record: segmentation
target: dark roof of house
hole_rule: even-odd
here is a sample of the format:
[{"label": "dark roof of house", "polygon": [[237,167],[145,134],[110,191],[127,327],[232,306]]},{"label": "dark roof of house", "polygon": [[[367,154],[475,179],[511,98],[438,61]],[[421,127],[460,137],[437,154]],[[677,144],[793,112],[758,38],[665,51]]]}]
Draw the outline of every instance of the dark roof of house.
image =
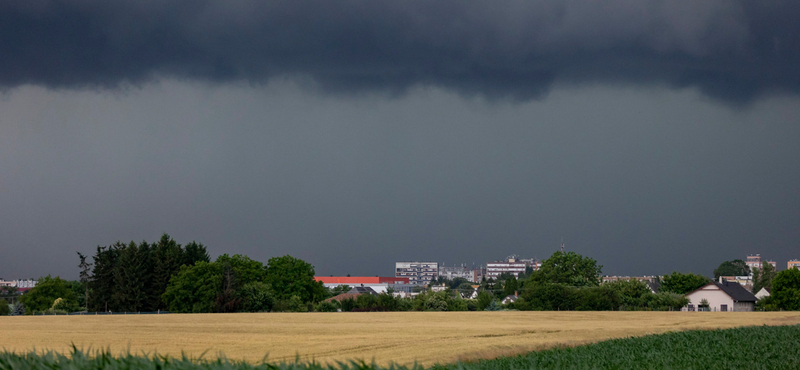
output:
[{"label": "dark roof of house", "polygon": [[646,283],[652,291],[658,293],[661,287],[661,283],[659,281],[655,280],[647,280]]},{"label": "dark roof of house", "polygon": [[354,287],[347,293],[356,294],[368,294],[377,295],[378,293],[370,287],[356,286],[358,287]]},{"label": "dark roof of house", "polygon": [[519,298],[517,296],[513,295],[509,295],[502,300],[503,302],[509,300],[507,301],[514,302]]},{"label": "dark roof of house", "polygon": [[737,282],[733,282],[723,281],[722,283],[718,282],[713,283],[736,301],[745,302],[755,302],[759,299]]},{"label": "dark roof of house", "polygon": [[362,294],[359,293],[345,293],[337,295],[331,298],[326,299],[325,301],[329,302],[334,300],[340,302],[346,299],[357,299],[358,296]]}]

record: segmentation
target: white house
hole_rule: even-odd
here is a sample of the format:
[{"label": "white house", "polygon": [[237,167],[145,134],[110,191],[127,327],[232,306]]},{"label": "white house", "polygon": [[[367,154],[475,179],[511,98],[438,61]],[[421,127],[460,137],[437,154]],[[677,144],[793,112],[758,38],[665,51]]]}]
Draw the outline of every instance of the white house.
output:
[{"label": "white house", "polygon": [[689,304],[682,309],[682,311],[693,311],[697,310],[703,300],[708,301],[708,311],[719,311],[723,312],[730,311],[754,311],[757,298],[738,283],[725,281],[720,278],[721,282],[712,282],[686,295],[689,300]]},{"label": "white house", "polygon": [[762,288],[762,289],[758,291],[755,295],[757,299],[761,299],[765,297],[767,297],[771,295],[769,290],[766,288]]},{"label": "white house", "polygon": [[518,292],[514,291],[516,292],[512,295],[509,295],[502,300],[501,303],[505,305],[506,304],[512,303],[517,301],[518,299]]}]

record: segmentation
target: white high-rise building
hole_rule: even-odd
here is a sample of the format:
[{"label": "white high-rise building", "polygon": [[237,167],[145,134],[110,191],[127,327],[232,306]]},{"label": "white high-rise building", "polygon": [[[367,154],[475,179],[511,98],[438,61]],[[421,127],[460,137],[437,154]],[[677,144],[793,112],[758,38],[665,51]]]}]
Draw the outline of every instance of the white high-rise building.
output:
[{"label": "white high-rise building", "polygon": [[396,262],[395,278],[408,278],[410,284],[419,285],[426,285],[437,278],[438,274],[438,262],[413,262]]},{"label": "white high-rise building", "polygon": [[524,273],[529,266],[534,270],[538,270],[542,263],[535,259],[520,259],[515,256],[508,256],[505,261],[496,261],[487,263],[486,268],[486,279],[490,278],[495,279],[504,273],[509,273],[517,277],[522,273]]}]

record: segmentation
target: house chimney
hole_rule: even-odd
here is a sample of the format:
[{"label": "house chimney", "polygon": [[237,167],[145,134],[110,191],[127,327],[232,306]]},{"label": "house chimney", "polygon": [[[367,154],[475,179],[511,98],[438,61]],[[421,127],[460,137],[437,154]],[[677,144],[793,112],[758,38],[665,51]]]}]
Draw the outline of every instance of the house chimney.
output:
[{"label": "house chimney", "polygon": [[515,297],[518,297],[518,291],[515,291],[514,293]]},{"label": "house chimney", "polygon": [[721,275],[719,278],[719,283],[723,283],[723,278]]}]

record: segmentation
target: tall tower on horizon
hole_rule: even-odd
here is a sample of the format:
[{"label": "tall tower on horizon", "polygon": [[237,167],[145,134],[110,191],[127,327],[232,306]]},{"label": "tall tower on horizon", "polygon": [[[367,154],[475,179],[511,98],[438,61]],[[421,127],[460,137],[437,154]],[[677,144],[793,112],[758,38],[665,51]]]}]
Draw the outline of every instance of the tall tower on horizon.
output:
[{"label": "tall tower on horizon", "polygon": [[563,254],[564,251],[564,245],[563,238],[562,236],[560,249]]}]

